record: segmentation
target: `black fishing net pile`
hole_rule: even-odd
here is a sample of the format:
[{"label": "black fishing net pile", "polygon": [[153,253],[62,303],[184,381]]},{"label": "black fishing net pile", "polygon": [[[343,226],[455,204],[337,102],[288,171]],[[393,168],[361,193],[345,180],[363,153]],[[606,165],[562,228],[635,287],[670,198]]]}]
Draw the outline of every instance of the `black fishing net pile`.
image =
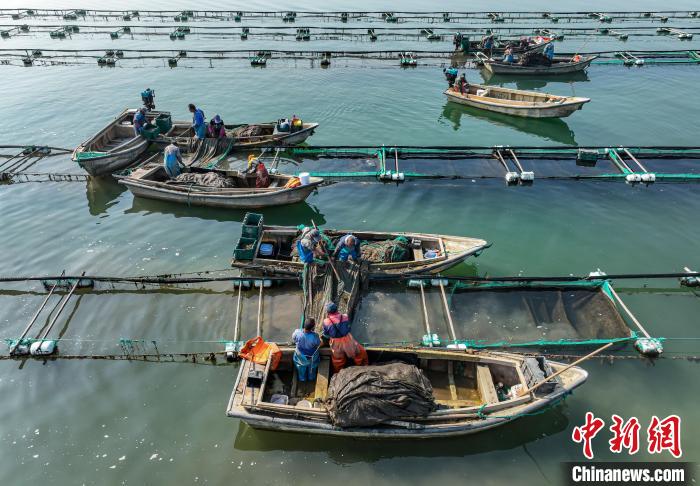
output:
[{"label": "black fishing net pile", "polygon": [[197,185],[218,188],[230,188],[235,187],[234,182],[229,178],[214,172],[202,173],[193,173],[183,173],[177,176],[175,180],[180,183],[191,183]]},{"label": "black fishing net pile", "polygon": [[425,416],[436,409],[431,383],[419,368],[413,365],[397,362],[379,365],[367,366],[357,366],[343,369],[332,377],[329,387],[327,406],[333,424],[340,427],[366,427],[380,424],[387,421]]}]

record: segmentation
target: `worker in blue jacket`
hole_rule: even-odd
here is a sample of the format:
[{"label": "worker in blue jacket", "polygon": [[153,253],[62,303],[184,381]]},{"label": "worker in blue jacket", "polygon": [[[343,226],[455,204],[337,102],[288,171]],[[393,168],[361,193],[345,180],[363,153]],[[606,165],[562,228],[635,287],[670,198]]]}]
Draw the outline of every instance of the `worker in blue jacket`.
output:
[{"label": "worker in blue jacket", "polygon": [[303,329],[296,329],[291,337],[296,346],[293,359],[297,373],[298,380],[301,382],[315,380],[320,359],[319,349],[321,344],[321,340],[319,336],[315,331],[315,326],[316,322],[313,318],[309,318],[304,322]]},{"label": "worker in blue jacket", "polygon": [[193,104],[189,104],[188,108],[193,115],[193,119],[192,126],[195,132],[196,138],[200,139],[204,139],[206,135],[206,125],[204,112]]},{"label": "worker in blue jacket", "polygon": [[551,61],[553,60],[554,56],[554,46],[552,42],[551,42],[545,47],[544,51],[544,55]]},{"label": "worker in blue jacket", "polygon": [[334,258],[345,263],[350,257],[355,263],[359,263],[361,258],[360,243],[358,238],[351,234],[346,234],[339,240],[333,254]]}]

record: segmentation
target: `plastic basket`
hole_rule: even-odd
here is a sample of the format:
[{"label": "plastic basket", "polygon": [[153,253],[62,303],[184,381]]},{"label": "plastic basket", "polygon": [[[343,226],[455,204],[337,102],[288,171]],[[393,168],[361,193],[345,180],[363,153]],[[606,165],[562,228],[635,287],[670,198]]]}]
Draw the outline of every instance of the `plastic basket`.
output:
[{"label": "plastic basket", "polygon": [[153,140],[157,138],[160,133],[159,129],[156,125],[148,124],[143,127],[143,128],[141,132],[141,135],[148,140]]},{"label": "plastic basket", "polygon": [[244,237],[242,236],[238,241],[235,247],[233,254],[234,260],[252,260],[255,255],[257,239],[253,238]]},{"label": "plastic basket", "polygon": [[171,116],[167,114],[160,114],[155,121],[156,126],[159,128],[160,132],[164,134],[170,131],[172,127],[172,123]]},{"label": "plastic basket", "polygon": [[253,238],[257,239],[260,235],[263,221],[263,215],[256,213],[246,213],[246,214],[243,220],[242,231],[242,236],[249,238]]}]

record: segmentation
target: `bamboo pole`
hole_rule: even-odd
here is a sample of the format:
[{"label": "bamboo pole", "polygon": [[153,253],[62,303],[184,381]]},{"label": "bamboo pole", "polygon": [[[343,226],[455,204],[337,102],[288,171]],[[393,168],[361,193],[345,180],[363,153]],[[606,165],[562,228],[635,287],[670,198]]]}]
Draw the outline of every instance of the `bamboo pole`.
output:
[{"label": "bamboo pole", "polygon": [[264,280],[260,280],[260,284],[259,299],[258,307],[256,335],[261,336],[262,313],[263,293],[264,284]]},{"label": "bamboo pole", "polygon": [[237,302],[236,311],[235,322],[234,326],[233,341],[238,341],[238,338],[240,330],[239,328],[240,324],[241,307],[242,289],[242,284],[243,283],[239,284]]},{"label": "bamboo pole", "polygon": [[[58,279],[56,281],[50,290],[49,293],[44,300],[39,308],[34,315],[31,320],[22,333],[17,341],[14,345],[9,352],[10,355],[14,354],[15,351],[21,340],[25,338],[30,329],[35,322],[39,315],[45,307],[48,301],[52,295],[58,284]],[[65,269],[61,275],[62,277],[65,273]]]},{"label": "bamboo pole", "polygon": [[[80,278],[75,280],[75,282],[56,313],[45,331],[41,337],[41,339],[46,339],[53,326],[54,326],[63,310],[67,304],[74,292],[78,286],[80,281]],[[81,276],[85,275],[84,271]]]},{"label": "bamboo pole", "polygon": [[523,396],[533,392],[541,386],[547,382],[553,379],[575,366],[607,349],[615,343],[610,342],[568,365],[557,372],[553,374],[526,390],[520,393],[519,396]]},{"label": "bamboo pole", "polygon": [[611,285],[610,284],[609,288],[612,294],[631,319],[645,336],[647,338],[651,338],[650,334],[646,330],[633,314],[630,311]]},{"label": "bamboo pole", "polygon": [[429,347],[432,347],[432,341],[431,332],[428,314],[425,296],[424,291],[424,282],[420,279],[420,285],[421,299],[422,307],[425,323],[427,334],[430,338]]},{"label": "bamboo pole", "polygon": [[442,300],[444,305],[445,311],[447,317],[451,335],[453,341],[457,340],[456,334],[448,303],[445,292],[444,287],[442,280],[440,280],[439,285],[441,293]]}]

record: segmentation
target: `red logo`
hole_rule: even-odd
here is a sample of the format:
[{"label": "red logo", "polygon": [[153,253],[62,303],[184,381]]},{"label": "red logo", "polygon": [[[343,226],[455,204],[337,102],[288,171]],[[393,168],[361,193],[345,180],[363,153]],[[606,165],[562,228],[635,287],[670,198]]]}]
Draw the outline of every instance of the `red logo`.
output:
[{"label": "red logo", "polygon": [[581,426],[578,426],[573,429],[572,436],[573,441],[579,443],[583,442],[583,452],[586,458],[593,459],[594,455],[593,454],[591,441],[605,425],[604,421],[602,419],[594,417],[593,413],[587,411],[585,418],[585,424]]},{"label": "red logo", "polygon": [[661,421],[657,416],[652,416],[651,422],[647,430],[648,444],[648,453],[653,454],[660,453],[665,450],[669,451],[675,458],[681,457],[682,453],[680,442],[680,428],[681,420],[679,416],[675,415],[671,415]]},{"label": "red logo", "polygon": [[[647,431],[647,450],[649,454],[659,454],[665,451],[669,452],[676,458],[680,458],[682,454],[681,441],[681,418],[676,415],[671,415],[661,420],[656,416],[652,416]],[[608,442],[610,451],[619,454],[625,449],[630,456],[636,454],[640,448],[640,432],[641,426],[639,421],[635,416],[626,421],[614,413],[611,418],[613,422],[609,429],[612,433],[612,437]],[[592,441],[605,425],[604,420],[596,417],[590,411],[585,414],[585,421],[583,425],[574,427],[572,434],[572,440],[577,443],[583,443],[583,455],[588,459],[594,459]]]}]

